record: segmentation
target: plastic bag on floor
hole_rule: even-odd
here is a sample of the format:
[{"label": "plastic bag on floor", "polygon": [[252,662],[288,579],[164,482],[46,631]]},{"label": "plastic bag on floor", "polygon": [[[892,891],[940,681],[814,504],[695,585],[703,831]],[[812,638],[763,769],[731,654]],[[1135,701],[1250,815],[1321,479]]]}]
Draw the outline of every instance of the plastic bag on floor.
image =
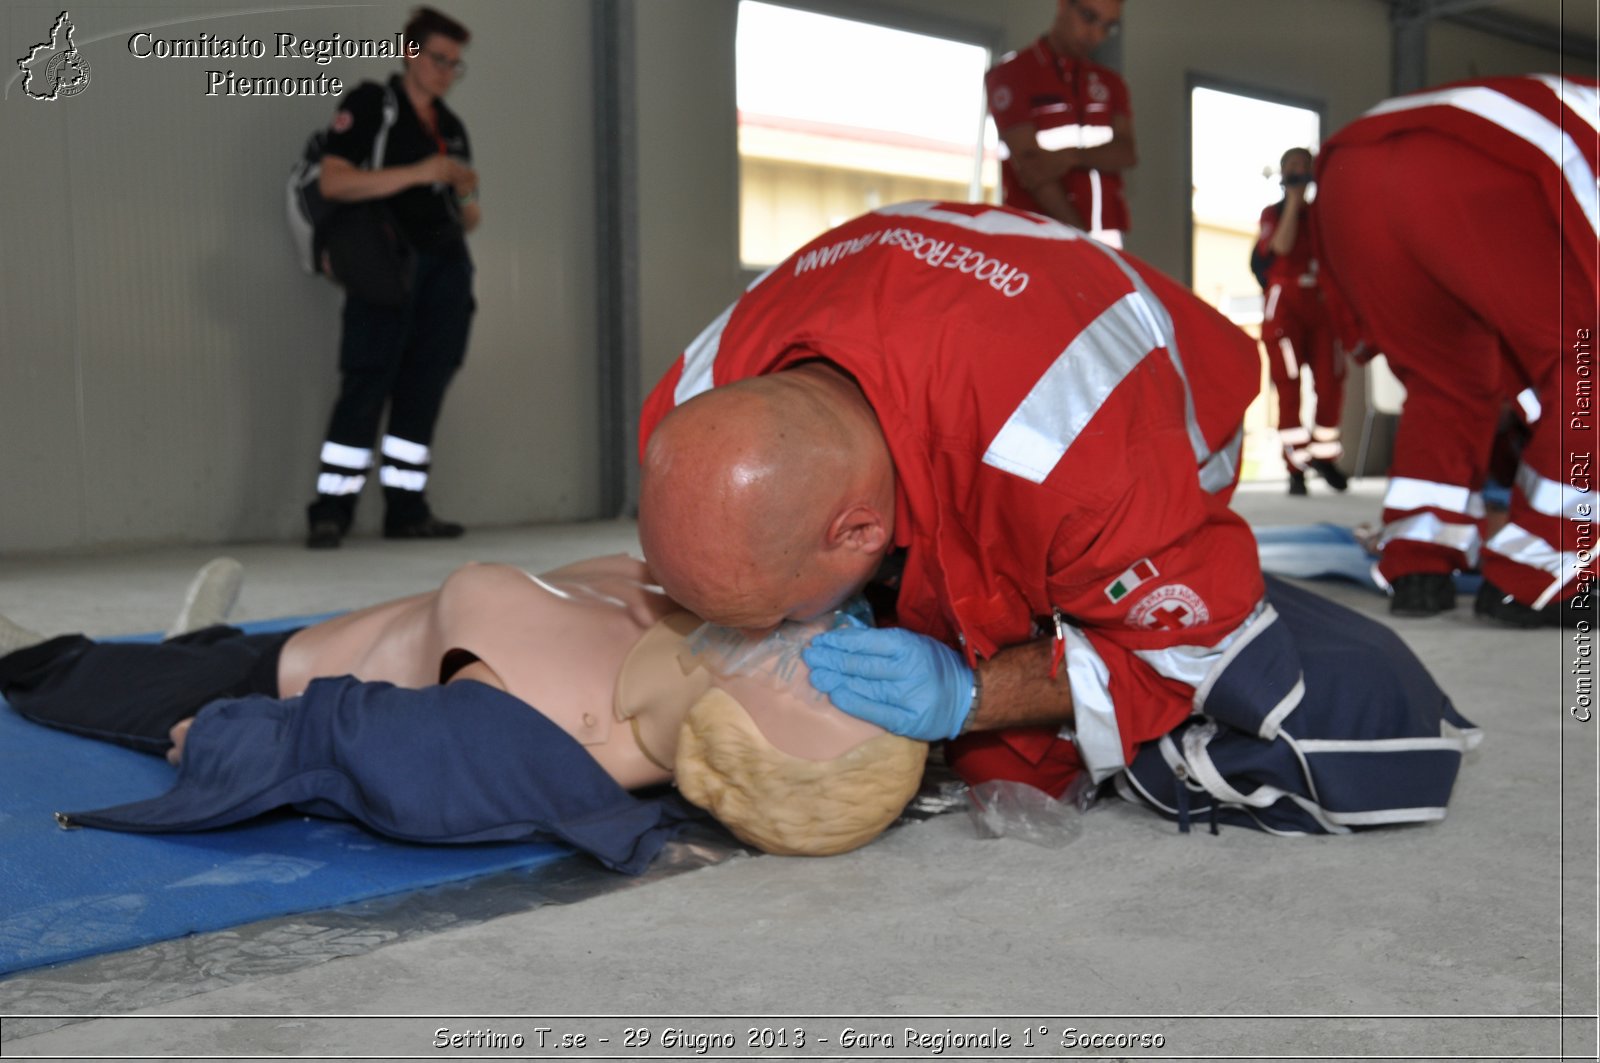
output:
[{"label": "plastic bag on floor", "polygon": [[968,812],[980,838],[1010,837],[1051,849],[1063,847],[1078,837],[1081,832],[1082,795],[1070,791],[1060,801],[1027,784],[1008,780],[990,780],[968,789]]}]

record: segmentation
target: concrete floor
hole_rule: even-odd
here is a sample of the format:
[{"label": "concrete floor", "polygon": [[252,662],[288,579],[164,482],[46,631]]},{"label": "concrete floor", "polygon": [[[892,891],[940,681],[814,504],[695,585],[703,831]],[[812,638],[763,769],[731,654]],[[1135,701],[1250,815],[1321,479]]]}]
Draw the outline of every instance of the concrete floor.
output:
[{"label": "concrete floor", "polygon": [[[512,1053],[543,1058],[692,1058],[712,1035],[734,1034],[738,1048],[712,1047],[700,1057],[929,1058],[939,1043],[908,1036],[972,1035],[942,1043],[945,1058],[1445,1057],[1596,1058],[1596,727],[1568,716],[1574,645],[1555,631],[1516,633],[1474,621],[1468,603],[1453,616],[1392,623],[1487,737],[1466,762],[1446,822],[1340,838],[1280,839],[1240,829],[1183,835],[1150,814],[1110,799],[1083,816],[1081,834],[1063,849],[979,837],[961,813],[903,825],[862,851],[829,859],[740,858],[582,900],[375,940],[325,962],[209,979],[206,957],[250,945],[248,933],[119,955],[116,966],[185,987],[152,1004],[134,994],[102,993],[97,1019],[53,1018],[112,976],[94,960],[0,980],[7,1057],[140,1055],[413,1058]],[[336,553],[310,553],[290,544],[229,546],[249,573],[238,619],[345,609],[432,585],[463,560],[502,560],[536,569],[594,553],[637,549],[632,524],[475,531],[457,544],[395,544],[357,539]],[[191,571],[216,551],[196,548],[101,556],[0,561],[0,611],[39,629],[116,633],[164,626]],[[1349,495],[1286,499],[1279,484],[1243,489],[1236,504],[1256,525],[1375,520],[1381,482],[1361,481]],[[1350,584],[1316,584],[1331,597],[1388,622],[1384,599]],[[841,1043],[845,1028],[889,1034],[871,1051]],[[767,1049],[745,1047],[750,1027],[768,1027]],[[586,1038],[583,1047],[557,1048],[561,1035]]]}]

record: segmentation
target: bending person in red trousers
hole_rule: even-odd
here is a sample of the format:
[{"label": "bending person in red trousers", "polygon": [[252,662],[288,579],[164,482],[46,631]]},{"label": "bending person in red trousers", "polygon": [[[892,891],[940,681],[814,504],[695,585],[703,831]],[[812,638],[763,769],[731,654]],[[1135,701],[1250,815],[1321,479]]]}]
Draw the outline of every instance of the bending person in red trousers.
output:
[{"label": "bending person in red trousers", "polygon": [[[1554,625],[1592,613],[1595,505],[1593,388],[1597,305],[1597,93],[1595,80],[1540,75],[1463,82],[1386,101],[1335,135],[1324,147],[1318,166],[1320,255],[1324,277],[1363,339],[1384,352],[1407,392],[1384,507],[1380,571],[1391,587],[1396,615],[1428,616],[1455,606],[1453,571],[1480,567],[1485,579],[1475,611],[1519,628]],[[1503,398],[1530,388],[1539,412],[1517,469],[1508,522],[1484,541],[1482,490]]]}]

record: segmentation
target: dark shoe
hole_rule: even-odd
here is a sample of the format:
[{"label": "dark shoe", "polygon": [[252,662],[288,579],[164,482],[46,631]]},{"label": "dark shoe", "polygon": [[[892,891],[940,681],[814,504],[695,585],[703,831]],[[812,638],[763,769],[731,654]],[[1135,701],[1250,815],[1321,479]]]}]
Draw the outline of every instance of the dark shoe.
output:
[{"label": "dark shoe", "polygon": [[[1581,618],[1592,626],[1595,620],[1591,597],[1585,593],[1568,600],[1550,604],[1541,609],[1535,609],[1516,600],[1486,580],[1480,587],[1474,606],[1475,615],[1488,618],[1506,626],[1526,630],[1548,627],[1562,627],[1575,628]],[[1580,599],[1584,604],[1584,609],[1577,606]]]},{"label": "dark shoe", "polygon": [[331,549],[339,547],[344,536],[352,526],[357,498],[357,494],[331,495],[319,493],[306,509],[309,533],[305,545],[311,549]]},{"label": "dark shoe", "polygon": [[466,529],[460,524],[441,520],[430,515],[420,520],[407,524],[385,526],[383,536],[388,539],[452,539],[461,537]]},{"label": "dark shoe", "polygon": [[1398,577],[1391,582],[1392,595],[1390,605],[1391,614],[1400,617],[1429,617],[1456,607],[1456,591],[1452,574],[1428,573],[1414,573]]},{"label": "dark shoe", "polygon": [[1291,472],[1289,476],[1288,491],[1289,496],[1298,497],[1308,496],[1308,491],[1306,482],[1303,472]]},{"label": "dark shoe", "polygon": [[1319,458],[1310,460],[1310,467],[1316,471],[1331,488],[1338,492],[1345,492],[1348,487],[1348,478],[1332,460]]},{"label": "dark shoe", "polygon": [[329,520],[315,520],[311,524],[306,543],[308,549],[330,549],[337,548],[341,545],[344,529],[337,521]]}]

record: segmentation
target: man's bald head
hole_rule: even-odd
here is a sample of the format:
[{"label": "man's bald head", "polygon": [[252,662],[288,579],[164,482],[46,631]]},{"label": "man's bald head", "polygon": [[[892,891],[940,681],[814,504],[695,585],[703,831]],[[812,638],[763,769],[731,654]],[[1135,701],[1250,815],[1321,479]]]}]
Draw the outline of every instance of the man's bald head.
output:
[{"label": "man's bald head", "polygon": [[744,629],[767,629],[786,619],[808,619],[837,606],[870,577],[893,540],[894,468],[873,410],[848,376],[816,362],[798,368],[713,389],[684,403],[660,421],[646,448],[641,485],[639,525],[642,545],[653,575],[671,597],[712,623]]}]

